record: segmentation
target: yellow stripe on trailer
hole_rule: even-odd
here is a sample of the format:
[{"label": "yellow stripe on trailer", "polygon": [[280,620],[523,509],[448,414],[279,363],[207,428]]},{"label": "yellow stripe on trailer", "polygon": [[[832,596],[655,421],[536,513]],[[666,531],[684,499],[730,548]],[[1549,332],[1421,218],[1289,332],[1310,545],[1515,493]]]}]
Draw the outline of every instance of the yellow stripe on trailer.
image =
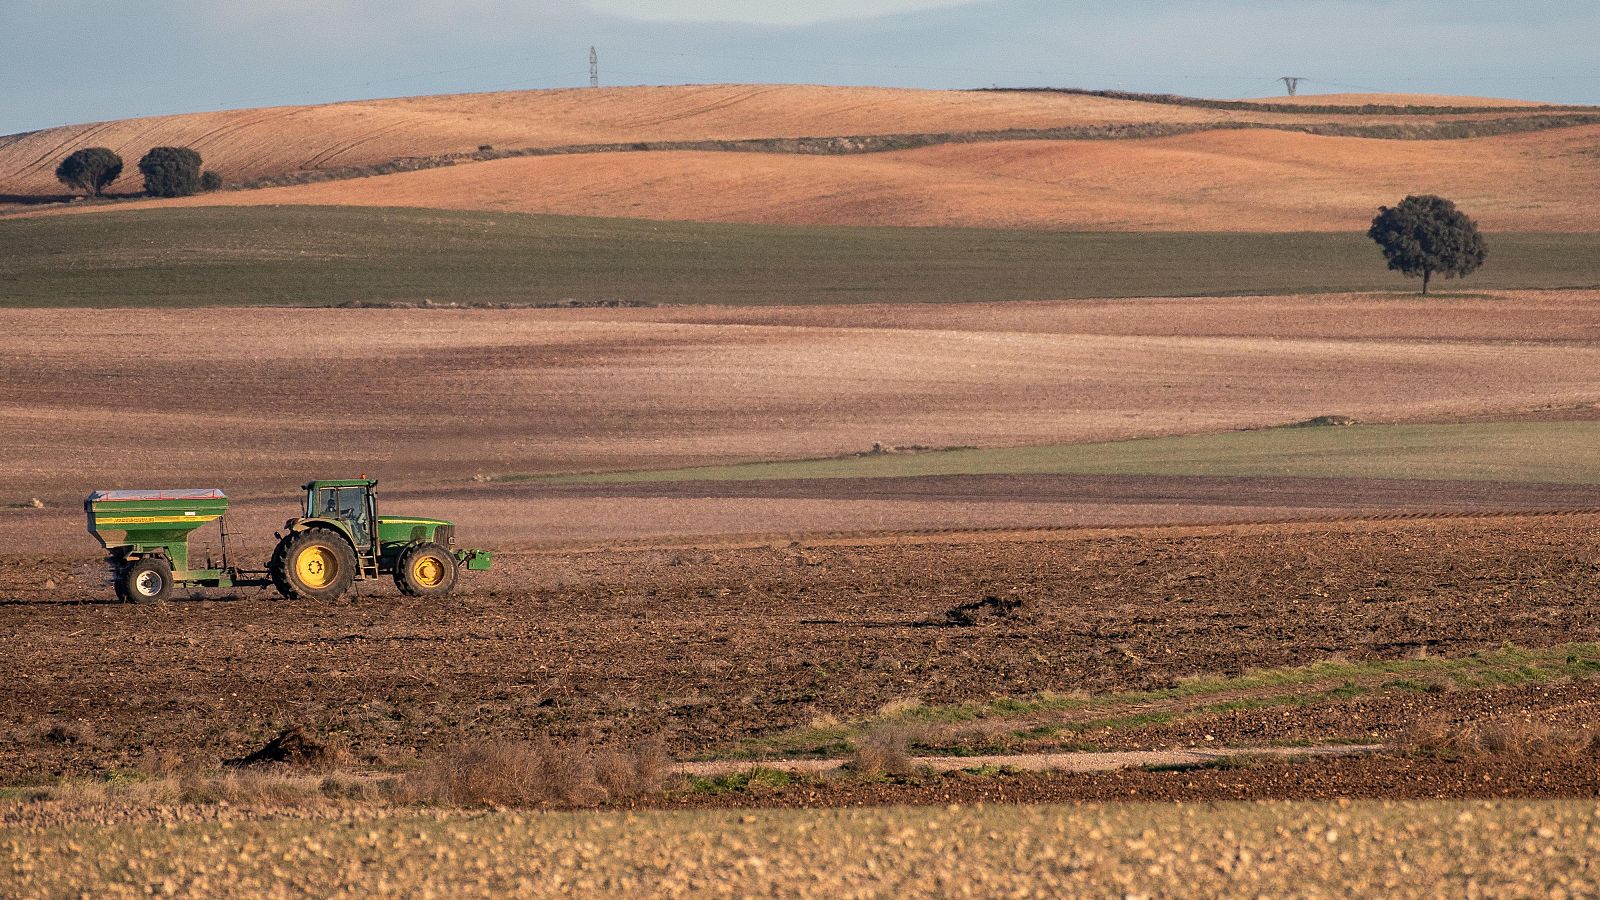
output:
[{"label": "yellow stripe on trailer", "polygon": [[146,524],[165,524],[202,523],[212,521],[220,517],[220,515],[186,515],[172,516],[123,516],[111,517],[95,516],[95,525]]}]

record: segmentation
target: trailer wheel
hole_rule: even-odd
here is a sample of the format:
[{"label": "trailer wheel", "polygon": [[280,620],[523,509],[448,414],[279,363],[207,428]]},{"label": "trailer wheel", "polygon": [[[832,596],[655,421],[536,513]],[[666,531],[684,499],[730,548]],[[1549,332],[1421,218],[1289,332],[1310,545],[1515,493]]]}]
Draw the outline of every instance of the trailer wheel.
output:
[{"label": "trailer wheel", "polygon": [[394,580],[400,591],[407,596],[445,596],[452,592],[458,578],[458,565],[454,555],[437,543],[428,542],[413,545],[402,551],[395,563]]},{"label": "trailer wheel", "polygon": [[292,600],[334,601],[342,596],[355,580],[357,563],[353,550],[343,536],[323,528],[313,528],[288,535],[280,541],[269,565],[270,576],[282,596]]},{"label": "trailer wheel", "polygon": [[142,604],[162,602],[169,597],[173,583],[172,569],[167,561],[158,557],[144,557],[124,568],[117,584],[118,595],[126,601]]}]

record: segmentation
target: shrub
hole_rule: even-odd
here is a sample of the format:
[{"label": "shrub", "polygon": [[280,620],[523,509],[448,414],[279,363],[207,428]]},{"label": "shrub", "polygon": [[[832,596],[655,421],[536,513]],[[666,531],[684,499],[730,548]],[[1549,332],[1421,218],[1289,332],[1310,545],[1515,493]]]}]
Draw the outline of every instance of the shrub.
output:
[{"label": "shrub", "polygon": [[214,170],[207,170],[202,173],[200,181],[200,187],[202,191],[210,192],[218,190],[222,188],[224,183],[221,175]]},{"label": "shrub", "polygon": [[856,775],[869,778],[884,775],[898,776],[911,774],[912,766],[908,748],[916,736],[910,729],[893,727],[882,727],[870,731],[855,741],[855,748],[847,767]]},{"label": "shrub", "polygon": [[1419,755],[1448,759],[1491,757],[1558,759],[1592,757],[1600,754],[1600,733],[1580,728],[1561,728],[1544,723],[1512,718],[1488,722],[1453,725],[1440,714],[1435,713],[1418,720],[1405,732],[1404,741]]},{"label": "shrub", "polygon": [[545,806],[583,806],[633,798],[661,787],[666,773],[666,755],[655,745],[630,753],[609,750],[594,756],[580,749],[558,746],[547,740],[536,742],[498,742],[466,747],[438,759],[406,778],[399,788],[399,800],[412,802],[425,801],[447,804],[530,807]]},{"label": "shrub", "polygon": [[142,157],[138,165],[144,180],[146,194],[161,197],[174,197],[192,195],[201,188],[201,156],[192,149],[179,147],[154,147]]},{"label": "shrub", "polygon": [[80,190],[90,197],[98,196],[122,174],[123,161],[114,151],[103,147],[80,148],[68,156],[58,165],[55,175],[66,186]]}]

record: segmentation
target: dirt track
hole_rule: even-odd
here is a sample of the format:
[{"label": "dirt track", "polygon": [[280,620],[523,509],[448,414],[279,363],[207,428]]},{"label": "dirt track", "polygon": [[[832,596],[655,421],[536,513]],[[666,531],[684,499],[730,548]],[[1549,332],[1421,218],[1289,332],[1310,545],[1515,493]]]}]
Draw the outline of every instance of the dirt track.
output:
[{"label": "dirt track", "polygon": [[[470,593],[445,606],[403,599],[389,589],[334,606],[272,602],[263,593],[145,608],[104,603],[109,593],[96,584],[67,583],[43,596],[0,604],[0,625],[10,637],[0,676],[10,689],[0,699],[0,770],[13,780],[134,765],[146,751],[172,751],[210,762],[251,749],[289,723],[343,732],[366,760],[391,761],[465,740],[549,735],[601,742],[661,736],[675,753],[700,751],[830,714],[849,717],[907,697],[941,703],[1008,695],[1165,686],[1180,676],[1322,660],[1460,653],[1510,642],[1536,647],[1600,638],[1599,570],[1591,538],[1600,516],[1069,533],[1047,540],[856,541],[815,547],[526,553],[509,556]],[[952,606],[991,594],[1025,596],[1036,611],[1027,623],[988,628],[930,627]],[[1356,700],[1314,712],[1329,738],[1369,728],[1385,739],[1415,715]],[[1592,701],[1528,693],[1493,696],[1497,713],[1557,702],[1592,711]],[[0,585],[37,584],[39,563],[12,559],[0,573]],[[84,733],[79,742],[42,738],[52,722]],[[1240,734],[1271,735],[1243,714],[1231,727]],[[1293,721],[1271,711],[1277,734]],[[1194,737],[1170,731],[1173,746]]]}]

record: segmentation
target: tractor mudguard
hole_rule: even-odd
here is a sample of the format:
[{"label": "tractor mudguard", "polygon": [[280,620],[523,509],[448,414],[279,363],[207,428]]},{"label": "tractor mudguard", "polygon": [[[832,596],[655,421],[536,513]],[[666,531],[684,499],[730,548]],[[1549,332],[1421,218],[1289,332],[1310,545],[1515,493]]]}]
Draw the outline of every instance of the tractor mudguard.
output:
[{"label": "tractor mudguard", "polygon": [[313,528],[325,528],[334,530],[344,537],[350,544],[353,549],[358,545],[347,523],[340,519],[329,517],[315,517],[291,520],[288,526],[290,533],[303,531]]}]

